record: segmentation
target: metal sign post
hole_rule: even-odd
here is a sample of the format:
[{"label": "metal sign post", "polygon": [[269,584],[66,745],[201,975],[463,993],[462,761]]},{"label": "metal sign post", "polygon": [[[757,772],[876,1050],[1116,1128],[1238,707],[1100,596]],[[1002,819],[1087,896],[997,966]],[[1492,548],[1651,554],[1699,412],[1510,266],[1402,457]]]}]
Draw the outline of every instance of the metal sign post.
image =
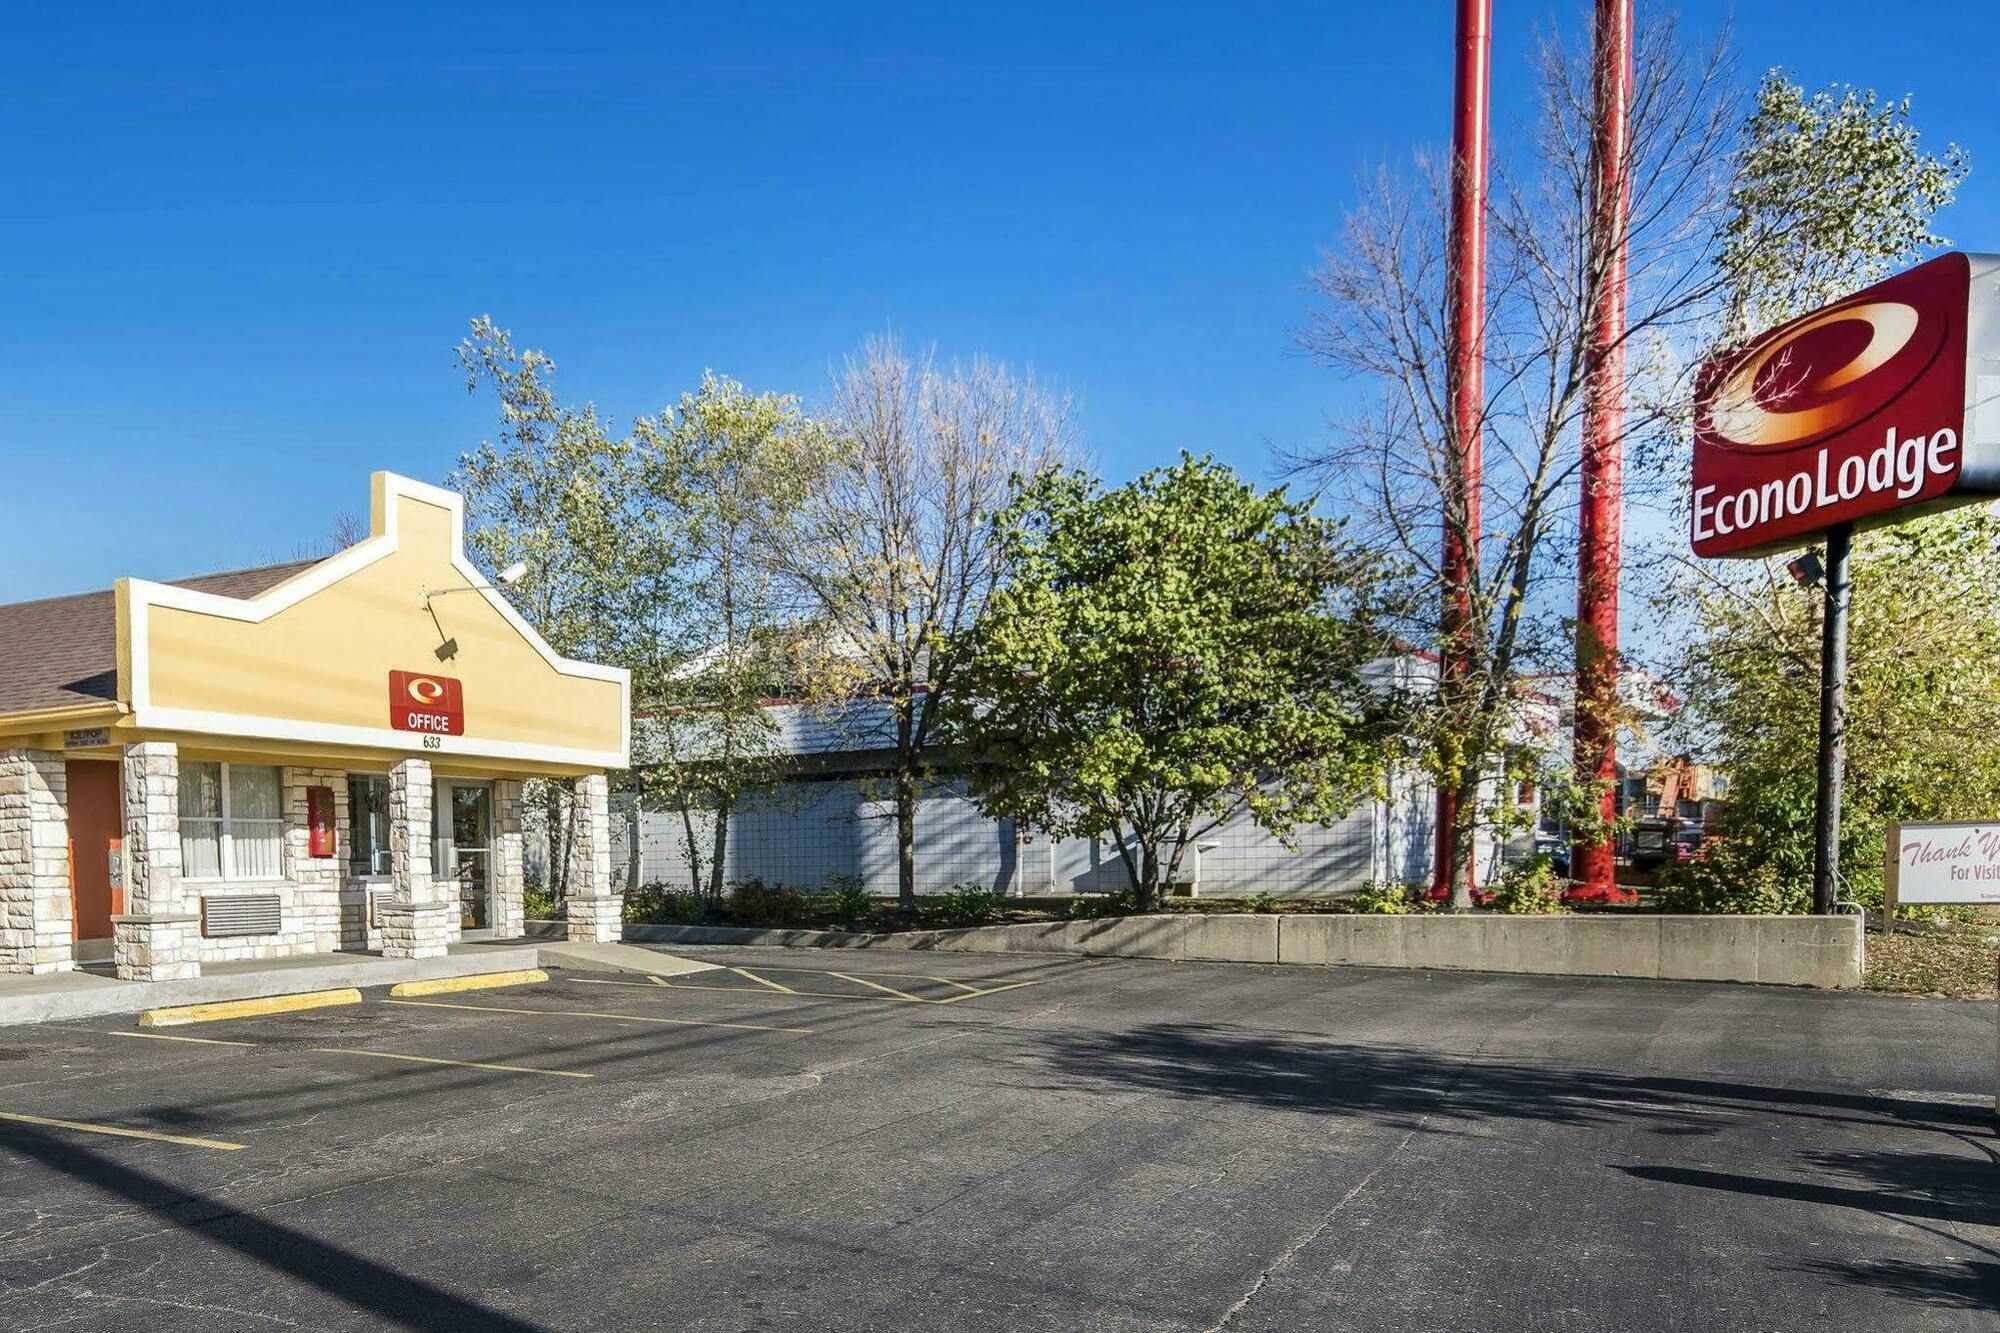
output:
[{"label": "metal sign post", "polygon": [[1813,911],[1822,915],[1834,912],[1839,858],[1845,731],[1848,623],[1850,596],[1849,560],[1853,530],[1852,522],[1836,524],[1827,531],[1815,818],[1815,853],[1813,879]]}]

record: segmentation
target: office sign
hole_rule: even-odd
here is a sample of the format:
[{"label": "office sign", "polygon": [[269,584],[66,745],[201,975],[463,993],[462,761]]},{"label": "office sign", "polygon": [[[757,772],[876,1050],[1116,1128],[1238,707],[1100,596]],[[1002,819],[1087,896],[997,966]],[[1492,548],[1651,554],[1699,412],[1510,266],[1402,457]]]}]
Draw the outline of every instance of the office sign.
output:
[{"label": "office sign", "polygon": [[2000,821],[1887,824],[1885,872],[1885,899],[1891,910],[1899,903],[1956,904],[2000,903]]},{"label": "office sign", "polygon": [[389,707],[391,727],[397,730],[434,735],[462,735],[466,729],[461,681],[455,678],[435,674],[391,670],[389,674]]},{"label": "office sign", "polygon": [[2000,494],[2000,255],[1946,254],[1713,357],[1697,373],[1691,543],[1699,556],[1751,556],[1808,544],[1836,523],[1868,528]]}]

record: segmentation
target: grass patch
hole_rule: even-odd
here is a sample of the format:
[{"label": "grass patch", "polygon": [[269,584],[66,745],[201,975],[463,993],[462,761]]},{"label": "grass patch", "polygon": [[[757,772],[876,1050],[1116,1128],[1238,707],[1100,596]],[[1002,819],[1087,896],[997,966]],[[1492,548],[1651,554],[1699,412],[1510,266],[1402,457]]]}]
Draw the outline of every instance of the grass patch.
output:
[{"label": "grass patch", "polygon": [[1996,956],[2000,956],[2000,920],[1986,914],[1983,919],[1922,930],[1870,931],[1867,937],[1867,964],[1862,985],[1872,991],[1954,999],[1989,1000],[1996,998]]}]

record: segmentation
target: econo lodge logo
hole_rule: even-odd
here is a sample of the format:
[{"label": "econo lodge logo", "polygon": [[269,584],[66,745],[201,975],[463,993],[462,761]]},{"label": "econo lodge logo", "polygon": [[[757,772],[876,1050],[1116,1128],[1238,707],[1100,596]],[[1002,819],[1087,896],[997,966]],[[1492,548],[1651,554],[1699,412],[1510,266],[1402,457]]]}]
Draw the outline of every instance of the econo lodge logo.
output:
[{"label": "econo lodge logo", "polygon": [[1803,539],[1835,523],[1863,520],[1949,491],[1959,471],[1964,409],[1964,355],[1969,266],[1963,255],[1947,255],[1770,332],[1705,364],[1697,381],[1692,538],[1697,555],[1748,554]]},{"label": "econo lodge logo", "polygon": [[428,673],[391,671],[389,675],[390,722],[393,729],[440,735],[459,735],[464,733],[464,714],[461,682],[455,678]]}]

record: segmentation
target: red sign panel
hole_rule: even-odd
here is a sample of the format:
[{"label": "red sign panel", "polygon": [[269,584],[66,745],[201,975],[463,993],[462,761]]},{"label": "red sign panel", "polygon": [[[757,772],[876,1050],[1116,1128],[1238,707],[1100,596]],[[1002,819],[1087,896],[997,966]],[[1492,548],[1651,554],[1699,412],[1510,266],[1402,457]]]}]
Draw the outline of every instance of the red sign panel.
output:
[{"label": "red sign panel", "polygon": [[1839,522],[1873,526],[1993,494],[1993,442],[1968,438],[1970,392],[1983,377],[1968,350],[1969,329],[1979,342],[1992,316],[1973,305],[1973,269],[1990,272],[1990,258],[1949,253],[1765,334],[1706,363],[1698,375],[1693,455],[1692,544],[1700,556],[1751,555],[1805,543]]},{"label": "red sign panel", "polygon": [[389,676],[389,702],[391,727],[398,730],[440,735],[461,735],[464,731],[464,712],[461,682],[455,678],[428,673],[390,671]]}]

